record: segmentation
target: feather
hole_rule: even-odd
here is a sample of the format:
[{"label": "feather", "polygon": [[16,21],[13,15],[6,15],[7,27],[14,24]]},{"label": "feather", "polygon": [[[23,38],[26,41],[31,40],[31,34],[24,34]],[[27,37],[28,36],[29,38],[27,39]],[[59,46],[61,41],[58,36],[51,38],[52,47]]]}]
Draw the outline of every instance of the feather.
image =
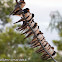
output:
[{"label": "feather", "polygon": [[25,39],[31,36],[33,33],[32,32],[28,34],[24,39]]}]

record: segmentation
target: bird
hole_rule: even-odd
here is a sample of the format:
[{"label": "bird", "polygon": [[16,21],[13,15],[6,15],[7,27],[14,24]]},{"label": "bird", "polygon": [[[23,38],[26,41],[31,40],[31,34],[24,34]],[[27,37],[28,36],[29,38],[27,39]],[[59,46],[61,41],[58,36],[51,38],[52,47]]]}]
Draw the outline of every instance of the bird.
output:
[{"label": "bird", "polygon": [[[21,29],[20,31],[24,29],[24,27],[27,27],[28,26],[29,27],[27,23],[23,23],[25,24],[21,24],[23,25],[16,30]],[[16,22],[13,24],[20,22],[20,20]],[[37,24],[37,23],[36,22],[36,24]],[[26,29],[27,28],[25,28],[25,29]]]},{"label": "bird", "polygon": [[[37,41],[34,41],[36,42],[32,44],[32,48],[34,48],[38,46],[41,47],[40,43],[37,39]],[[42,40],[41,41],[41,42],[43,45],[43,46],[48,42],[44,41],[44,36]]]},{"label": "bird", "polygon": [[[37,25],[34,29],[33,27],[33,31],[37,34],[40,32],[35,32],[39,29]],[[30,32],[24,39],[28,38],[29,36],[34,35],[33,32]]]},{"label": "bird", "polygon": [[32,41],[34,41],[38,38],[38,39],[42,40],[42,37],[44,37],[42,32],[40,30],[38,34],[37,33],[37,37],[36,39],[35,35]]},{"label": "bird", "polygon": [[[46,50],[49,50],[47,49],[51,48],[51,46],[48,42],[44,45],[43,45]],[[35,52],[40,53],[45,52],[43,48],[42,47],[42,46]]]},{"label": "bird", "polygon": [[16,15],[16,13],[20,11],[20,9],[21,11],[24,6],[25,6],[25,2],[20,0],[19,2],[16,0],[17,5],[16,3],[15,8],[10,14],[10,15],[14,15],[12,14]]},{"label": "bird", "polygon": [[24,20],[26,20],[22,26],[23,28],[27,23],[28,21],[30,24],[34,16],[34,14],[27,15],[30,16],[26,19]]},{"label": "bird", "polygon": [[[53,56],[57,53],[54,51],[54,47],[52,47],[48,50],[47,51]],[[50,58],[50,57],[46,52],[40,57],[46,59]]]},{"label": "bird", "polygon": [[[33,29],[37,26],[37,23],[34,22],[32,25],[32,23],[30,24]],[[30,27],[27,31],[27,32],[32,31]]]},{"label": "bird", "polygon": [[[27,28],[29,29],[22,34],[26,34],[32,32],[30,28]],[[34,20],[33,22],[32,20],[30,24],[32,28],[35,24]]]},{"label": "bird", "polygon": [[[22,23],[22,26],[18,28],[21,29],[22,27],[22,31],[24,26],[25,27],[27,25],[26,21],[23,25]],[[13,24],[20,22],[24,20],[25,18],[21,18],[23,19],[21,19],[18,21]],[[26,19],[28,19],[28,17],[30,17],[29,15],[27,18],[26,16]],[[32,15],[31,13],[32,17],[31,18],[33,18],[33,13]],[[26,10],[28,10],[27,8]],[[20,29],[20,31],[21,31],[21,30]]]},{"label": "bird", "polygon": [[[23,39],[25,39],[35,34],[31,31],[32,32],[29,32],[27,36]],[[36,30],[35,33],[38,34],[39,32],[40,31]],[[24,33],[23,32],[23,34],[24,34]],[[26,32],[26,34],[27,34],[27,33]]]},{"label": "bird", "polygon": [[[25,14],[29,12],[29,8],[27,8],[23,10],[22,11],[21,9],[19,14],[25,13],[23,14]],[[23,21],[29,17],[29,14],[25,19],[23,16],[23,18],[13,24]]]},{"label": "bird", "polygon": [[[45,58],[45,60],[50,59],[50,58],[49,54],[48,57]],[[57,53],[54,51],[52,55],[53,56]]]},{"label": "bird", "polygon": [[[38,42],[37,38],[33,38],[32,42],[31,40],[30,43],[31,44],[32,44],[36,42]],[[36,32],[39,33],[39,28],[35,33],[36,35]],[[44,41],[41,42],[44,42],[45,41],[45,38],[43,39]]]}]

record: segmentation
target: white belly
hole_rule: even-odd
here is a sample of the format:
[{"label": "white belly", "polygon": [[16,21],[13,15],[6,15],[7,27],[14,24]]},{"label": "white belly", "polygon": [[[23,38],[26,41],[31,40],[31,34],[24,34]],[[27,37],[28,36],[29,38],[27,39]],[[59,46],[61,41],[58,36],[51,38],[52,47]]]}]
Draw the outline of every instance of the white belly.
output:
[{"label": "white belly", "polygon": [[38,28],[38,26],[37,26],[32,30],[36,31]]},{"label": "white belly", "polygon": [[25,14],[25,17],[28,17],[31,13],[30,14],[29,12]]},{"label": "white belly", "polygon": [[49,50],[48,49],[49,45],[48,43],[45,47],[45,49]]},{"label": "white belly", "polygon": [[26,19],[29,20],[32,18],[32,14]]},{"label": "white belly", "polygon": [[54,50],[51,48],[47,51],[51,54],[53,54]]},{"label": "white belly", "polygon": [[45,45],[47,43],[45,42],[42,44]]},{"label": "white belly", "polygon": [[37,34],[39,33],[39,29],[34,33]]},{"label": "white belly", "polygon": [[43,34],[39,34],[38,37],[41,41],[43,38]]},{"label": "white belly", "polygon": [[36,22],[32,22],[31,25],[31,27],[33,27],[35,23]]}]

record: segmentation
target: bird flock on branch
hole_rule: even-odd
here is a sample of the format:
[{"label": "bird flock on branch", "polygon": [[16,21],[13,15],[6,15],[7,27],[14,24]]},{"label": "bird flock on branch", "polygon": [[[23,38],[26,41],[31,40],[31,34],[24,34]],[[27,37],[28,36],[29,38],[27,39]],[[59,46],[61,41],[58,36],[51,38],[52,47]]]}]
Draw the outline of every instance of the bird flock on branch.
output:
[{"label": "bird flock on branch", "polygon": [[[40,30],[38,25],[34,20],[34,14],[32,13],[30,13],[30,9],[28,8],[23,9],[23,8],[25,5],[26,4],[24,0],[20,0],[19,2],[16,0],[16,3],[15,8],[11,13],[10,15],[14,15],[19,16],[22,18],[20,20],[14,23],[15,24],[19,22],[23,22],[24,23],[20,26],[22,27],[18,27],[17,30],[22,31],[24,32],[22,33],[27,36],[23,39],[29,38],[27,37],[33,36],[33,38],[31,42],[30,40],[31,47],[34,48],[39,47],[38,51],[37,49],[36,52],[37,53],[42,53],[41,57],[42,59],[46,59],[46,60],[50,58],[51,58],[44,50],[37,39],[37,38],[40,39],[41,43],[44,47],[49,53],[52,57],[53,56],[57,53],[54,51],[54,47],[53,47],[48,43],[43,35],[43,34]],[[29,22],[30,25],[37,36],[36,38],[32,31],[27,22]],[[24,16],[25,16],[25,17],[24,18]],[[28,35],[26,35],[26,34],[27,34]]]}]

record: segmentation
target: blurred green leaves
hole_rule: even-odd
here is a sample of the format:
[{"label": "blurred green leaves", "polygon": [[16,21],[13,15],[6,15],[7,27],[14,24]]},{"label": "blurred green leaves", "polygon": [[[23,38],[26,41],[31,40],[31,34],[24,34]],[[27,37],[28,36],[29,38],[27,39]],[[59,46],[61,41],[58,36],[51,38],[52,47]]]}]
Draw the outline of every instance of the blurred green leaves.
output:
[{"label": "blurred green leaves", "polygon": [[2,25],[4,25],[12,20],[10,19],[9,15],[12,10],[13,10],[15,3],[14,4],[13,0],[9,0],[5,1],[6,0],[0,0],[0,17],[1,21],[3,21]]},{"label": "blurred green leaves", "polygon": [[[51,20],[49,26],[53,30],[54,29],[58,32],[58,35],[59,35],[59,40],[53,40],[54,45],[57,46],[57,50],[59,51],[57,53],[56,59],[58,62],[62,62],[62,54],[60,53],[60,50],[62,52],[62,17],[61,14],[59,13],[59,11],[53,12],[51,13],[52,15],[51,15]],[[54,18],[53,18],[54,15]],[[53,13],[53,14],[52,13]]]}]

